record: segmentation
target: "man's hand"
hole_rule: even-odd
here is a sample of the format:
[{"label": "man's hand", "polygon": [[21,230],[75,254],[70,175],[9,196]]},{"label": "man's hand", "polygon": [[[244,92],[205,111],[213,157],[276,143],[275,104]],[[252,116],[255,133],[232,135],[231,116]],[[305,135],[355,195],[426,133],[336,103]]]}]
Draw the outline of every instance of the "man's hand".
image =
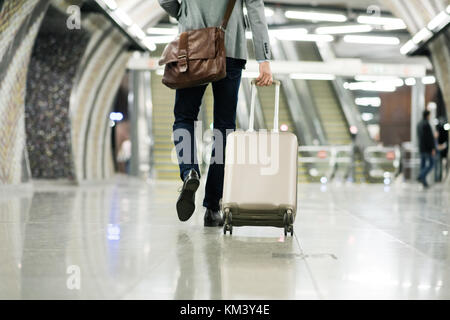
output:
[{"label": "man's hand", "polygon": [[259,76],[256,80],[256,85],[259,86],[269,86],[273,83],[273,79],[269,61],[264,61],[259,64],[259,70],[260,74]]}]

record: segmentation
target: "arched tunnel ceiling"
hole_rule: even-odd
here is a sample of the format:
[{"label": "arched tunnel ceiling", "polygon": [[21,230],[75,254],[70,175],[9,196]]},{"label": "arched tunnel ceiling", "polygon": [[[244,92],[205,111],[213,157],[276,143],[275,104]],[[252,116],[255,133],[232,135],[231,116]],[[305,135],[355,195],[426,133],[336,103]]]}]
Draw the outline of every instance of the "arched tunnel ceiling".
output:
[{"label": "arched tunnel ceiling", "polygon": [[[157,0],[116,0],[117,5],[128,13],[133,20],[142,28],[153,26],[159,22],[159,20],[165,16],[165,12],[161,8]],[[385,10],[386,8],[380,0],[303,0],[272,0],[270,1],[265,1],[266,4],[281,4],[315,6],[335,7],[337,8],[366,10],[374,6],[378,6],[381,10]]]},{"label": "arched tunnel ceiling", "polygon": [[116,0],[117,5],[128,13],[131,19],[135,22],[142,28],[146,28],[157,24],[159,20],[165,16],[165,12],[161,8],[157,0]]}]

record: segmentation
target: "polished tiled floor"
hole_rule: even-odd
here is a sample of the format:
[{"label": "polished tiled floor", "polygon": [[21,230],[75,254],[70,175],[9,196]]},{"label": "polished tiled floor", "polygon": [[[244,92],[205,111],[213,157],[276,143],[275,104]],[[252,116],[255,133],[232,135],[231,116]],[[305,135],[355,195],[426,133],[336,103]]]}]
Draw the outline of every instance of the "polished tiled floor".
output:
[{"label": "polished tiled floor", "polygon": [[119,177],[110,183],[86,185],[81,187],[39,183],[32,188],[0,189],[0,299],[9,299],[282,299],[450,299],[450,189],[438,186],[424,193],[418,185],[397,185],[387,189],[381,185],[299,185],[299,213],[295,225],[295,238],[283,238],[281,229],[245,227],[235,228],[233,236],[224,236],[220,228],[206,228],[202,226],[203,211],[199,209],[188,223],[177,221],[174,205],[179,184],[170,182],[146,182]]}]

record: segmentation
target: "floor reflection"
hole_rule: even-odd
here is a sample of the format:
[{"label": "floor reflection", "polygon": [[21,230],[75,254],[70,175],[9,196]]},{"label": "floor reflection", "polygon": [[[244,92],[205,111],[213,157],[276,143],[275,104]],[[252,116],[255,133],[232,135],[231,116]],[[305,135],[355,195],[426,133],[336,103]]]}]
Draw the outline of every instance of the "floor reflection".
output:
[{"label": "floor reflection", "polygon": [[[299,190],[299,214],[295,224],[296,238],[284,238],[279,228],[236,228],[231,236],[224,236],[220,228],[204,228],[202,210],[198,211],[188,223],[179,223],[174,208],[179,184],[168,182],[146,182],[118,177],[116,182],[77,186],[38,184],[32,189],[0,189],[0,299],[255,299],[309,299],[332,298],[441,299],[450,297],[450,235],[450,190],[434,188],[425,194],[419,187],[407,185],[392,186],[388,192],[376,185],[344,186],[328,185],[325,191],[319,185],[300,185]],[[70,266],[79,266],[81,285],[79,291],[67,287]]]}]

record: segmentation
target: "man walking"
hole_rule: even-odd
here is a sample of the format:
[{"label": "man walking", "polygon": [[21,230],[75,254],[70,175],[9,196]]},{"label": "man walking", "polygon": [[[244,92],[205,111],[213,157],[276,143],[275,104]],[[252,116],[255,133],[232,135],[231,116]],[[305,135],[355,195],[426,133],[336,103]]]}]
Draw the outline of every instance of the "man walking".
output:
[{"label": "man walking", "polygon": [[[254,51],[258,62],[260,74],[257,79],[259,87],[271,85],[273,80],[269,62],[270,56],[270,45],[263,0],[237,0],[225,33],[226,61],[227,77],[212,84],[214,99],[214,142],[210,165],[206,184],[203,205],[206,209],[204,220],[204,226],[223,226],[223,220],[219,204],[223,192],[226,133],[236,129],[236,110],[242,70],[245,66],[247,57],[247,49],[245,31],[246,27],[243,11],[243,4],[245,4],[253,36]],[[200,183],[200,172],[197,160],[194,133],[194,123],[197,119],[203,95],[207,85],[202,85],[197,87],[176,90],[175,105],[174,109],[175,121],[173,126],[174,136],[180,170],[180,176],[183,181],[183,185],[176,205],[178,216],[181,221],[187,221],[195,211],[195,195]],[[160,5],[171,16],[178,20],[180,32],[219,26],[225,13],[229,0],[180,0],[159,0]],[[183,139],[179,131],[189,132],[190,139]],[[189,155],[183,154],[190,151]]]},{"label": "man walking", "polygon": [[430,113],[427,109],[423,113],[423,119],[418,123],[417,127],[417,131],[419,142],[419,148],[421,160],[421,170],[418,179],[418,181],[422,183],[425,188],[428,188],[428,184],[426,180],[428,174],[430,173],[434,166],[434,158],[436,154],[436,142],[434,138],[431,126],[429,123],[430,117]]}]

